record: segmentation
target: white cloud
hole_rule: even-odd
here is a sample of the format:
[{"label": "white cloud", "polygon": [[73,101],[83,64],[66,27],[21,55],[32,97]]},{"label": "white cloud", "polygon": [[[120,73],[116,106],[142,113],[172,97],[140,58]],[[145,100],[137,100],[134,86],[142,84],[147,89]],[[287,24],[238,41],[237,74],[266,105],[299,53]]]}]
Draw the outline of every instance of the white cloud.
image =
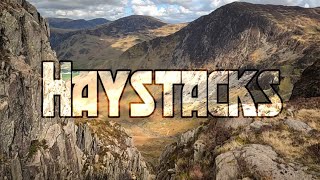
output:
[{"label": "white cloud", "polygon": [[71,0],[30,0],[40,11],[45,17],[64,17],[77,19],[81,18],[88,19],[99,17],[103,17],[112,20],[133,14],[154,16],[168,22],[186,22],[191,21],[203,15],[205,15],[226,4],[237,1],[242,1],[260,4],[272,4],[296,6],[307,7],[316,7],[320,6],[320,0]]},{"label": "white cloud", "polygon": [[[163,20],[167,22],[185,22],[190,21],[198,17],[199,17],[199,12],[201,12],[202,11],[196,12],[191,10],[182,4],[177,2],[176,0],[168,0],[164,2],[162,2],[155,0],[132,0],[131,3],[131,7],[134,14],[141,15],[146,15],[155,17]],[[189,0],[184,0],[185,3],[192,2]]]},{"label": "white cloud", "polygon": [[320,0],[280,0],[282,1],[276,0],[144,0],[131,0],[134,2],[139,2],[134,6],[133,4],[132,8],[134,13],[142,15],[148,15],[155,16],[166,21],[173,22],[182,22],[191,21],[203,15],[209,14],[209,13],[222,6],[236,1],[242,1],[254,3],[259,4],[271,4],[286,5],[295,6],[310,7],[320,6]]},{"label": "white cloud", "polygon": [[53,1],[49,0],[30,0],[31,3],[35,5],[43,16],[48,17],[61,17],[75,19],[90,19],[100,17],[106,18],[112,20],[117,19],[126,15],[125,12],[126,5],[128,2],[128,0],[72,0],[74,1],[66,0],[57,0]]},{"label": "white cloud", "polygon": [[149,0],[132,0],[131,5],[132,3],[132,9],[134,14],[141,15],[145,15],[157,17],[161,17],[161,16],[165,15],[166,11],[164,8],[158,8],[156,4],[153,2]]}]

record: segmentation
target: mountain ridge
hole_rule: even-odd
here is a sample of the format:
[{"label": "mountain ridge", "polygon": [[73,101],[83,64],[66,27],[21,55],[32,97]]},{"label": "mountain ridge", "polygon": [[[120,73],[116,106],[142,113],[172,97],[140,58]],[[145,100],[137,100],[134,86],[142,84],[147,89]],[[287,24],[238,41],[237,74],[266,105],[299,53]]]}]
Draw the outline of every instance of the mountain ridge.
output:
[{"label": "mountain ridge", "polygon": [[[303,13],[310,14],[318,19],[319,17],[319,9],[315,8],[311,9],[306,9],[299,7],[282,6],[272,5],[258,5],[242,2],[234,2],[220,8],[208,15],[206,15],[192,22],[186,27],[176,33],[174,38],[181,38],[180,42],[187,42],[181,48],[187,51],[185,53],[192,59],[206,61],[214,59],[216,55],[208,48],[204,48],[205,44],[201,41],[204,38],[210,39],[209,45],[215,45],[214,49],[222,49],[226,46],[225,42],[230,40],[223,39],[224,34],[241,33],[251,26],[257,26],[258,31],[260,27],[261,32],[256,33],[271,33],[267,36],[271,36],[275,33],[271,30],[280,30],[273,21],[274,21],[274,17],[281,19],[281,9],[291,11],[291,16],[297,10]],[[157,43],[165,41],[169,41],[173,39],[173,36],[169,36],[164,38],[157,38],[148,42],[146,42],[140,45],[136,45],[136,47],[149,45],[153,46]],[[218,22],[222,19],[227,19],[234,22]],[[239,23],[239,18],[248,18],[243,22]],[[269,18],[265,16],[269,12],[274,14]],[[181,40],[184,38],[190,38],[189,44],[185,39],[185,41]],[[238,34],[233,34],[236,38],[240,38]],[[130,48],[124,55],[129,54],[130,52]],[[225,28],[225,24],[231,27],[229,28]],[[282,36],[286,35],[283,29],[282,31],[283,35]],[[233,26],[240,29],[232,29]],[[291,33],[299,33],[298,30]],[[195,32],[191,34],[187,31]],[[215,29],[220,28],[219,31]]]},{"label": "mountain ridge", "polygon": [[89,20],[80,19],[72,20],[74,19],[62,18],[47,18],[48,23],[51,28],[66,29],[73,30],[88,29],[93,28],[99,25],[105,24],[110,22],[109,20],[102,18],[97,18]]},{"label": "mountain ridge", "polygon": [[150,16],[140,15],[132,15],[130,16],[124,17],[114,21],[109,24],[98,27],[92,30],[88,30],[88,34],[101,36],[102,35],[114,35],[118,33],[120,33],[124,34],[129,33],[146,30],[149,29],[155,29],[163,26],[168,24],[156,18]]}]

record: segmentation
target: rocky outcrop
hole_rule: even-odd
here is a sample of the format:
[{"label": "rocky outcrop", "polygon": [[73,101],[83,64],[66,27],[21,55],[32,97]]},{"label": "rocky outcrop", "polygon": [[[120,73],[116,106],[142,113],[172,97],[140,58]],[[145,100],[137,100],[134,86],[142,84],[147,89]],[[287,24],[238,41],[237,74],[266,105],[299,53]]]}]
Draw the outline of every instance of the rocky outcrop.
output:
[{"label": "rocky outcrop", "polygon": [[133,146],[130,139],[121,128],[110,125],[106,125],[112,133],[107,137],[116,143],[110,144],[110,148],[102,150],[101,145],[108,145],[99,136],[92,131],[86,123],[76,125],[72,119],[54,118],[42,118],[41,113],[41,60],[52,60],[58,62],[53,51],[51,50],[49,40],[49,32],[47,24],[34,7],[24,0],[5,0],[0,2],[0,145],[0,179],[97,179],[101,178],[116,179],[129,179],[133,176],[142,179],[149,179],[150,177],[148,169],[139,152]]},{"label": "rocky outcrop", "polygon": [[284,122],[288,127],[296,131],[298,131],[302,133],[308,133],[313,130],[312,129],[309,125],[308,125],[305,123],[298,120],[288,119],[287,118]]},{"label": "rocky outcrop", "polygon": [[216,171],[216,179],[221,180],[245,179],[268,179],[281,180],[285,179],[289,180],[294,179],[312,179],[312,176],[305,173],[300,169],[298,169],[293,164],[289,165],[281,158],[278,155],[270,146],[266,146],[257,144],[250,144],[240,148],[236,150],[225,153],[220,155],[215,159]]},{"label": "rocky outcrop", "polygon": [[[278,134],[285,137],[285,133],[281,134],[288,127],[292,134],[288,134],[285,138],[292,138],[294,143],[297,140],[293,133],[298,137],[311,137],[306,134],[301,135],[301,129],[296,128],[290,129],[293,127],[301,127],[304,123],[300,121],[291,122],[298,125],[291,126],[286,126],[288,121],[277,121],[272,123],[262,122],[259,120],[252,122],[252,119],[246,119],[240,118],[238,119],[214,119],[195,130],[189,131],[181,135],[177,142],[167,146],[160,158],[160,163],[156,179],[162,180],[181,179],[213,179],[222,180],[245,179],[286,179],[290,180],[311,179],[315,179],[319,178],[319,173],[313,171],[304,165],[298,157],[294,160],[288,158],[283,154],[279,154],[280,147],[268,145],[269,141],[265,141],[264,136],[271,133]],[[231,122],[239,121],[237,126],[230,126]],[[297,146],[295,151],[301,151],[302,145]],[[317,166],[312,166],[309,161],[309,165],[317,170]],[[272,139],[270,143],[278,141]],[[303,158],[308,158],[306,154]]]},{"label": "rocky outcrop", "polygon": [[147,180],[152,179],[152,175],[146,163],[140,153],[133,145],[132,138],[127,135],[125,131],[120,125],[116,124],[111,124],[107,122],[98,125],[96,124],[94,125],[96,129],[94,131],[94,137],[92,137],[90,130],[91,122],[82,126],[80,125],[81,128],[77,131],[77,135],[85,139],[77,138],[77,146],[85,150],[83,151],[91,156],[85,162],[83,171],[85,179],[140,179]]}]

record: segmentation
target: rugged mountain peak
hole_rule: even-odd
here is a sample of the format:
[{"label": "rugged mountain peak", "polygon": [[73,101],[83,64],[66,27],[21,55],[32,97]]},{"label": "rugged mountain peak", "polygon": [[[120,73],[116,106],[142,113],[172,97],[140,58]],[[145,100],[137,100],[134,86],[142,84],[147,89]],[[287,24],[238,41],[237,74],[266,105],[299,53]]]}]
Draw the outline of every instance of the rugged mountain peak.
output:
[{"label": "rugged mountain peak", "polygon": [[246,68],[269,69],[275,68],[281,69],[284,82],[281,88],[283,92],[285,101],[290,96],[293,86],[300,78],[301,74],[306,68],[314,63],[318,58],[320,39],[320,13],[319,8],[312,8],[308,9],[299,7],[294,7],[270,5],[258,5],[247,3],[231,3],[220,8],[208,15],[201,17],[173,35],[156,39],[136,45],[125,52],[120,58],[122,67],[139,69],[176,68],[205,68],[210,70],[219,69],[242,69]]},{"label": "rugged mountain peak", "polygon": [[163,25],[167,24],[161,21],[161,20],[151,16],[143,15],[129,15],[131,16],[124,17],[117,20],[115,20],[120,22],[123,21],[141,21],[153,23],[158,23],[159,25]]},{"label": "rugged mountain peak", "polygon": [[163,26],[167,24],[153,17],[147,16],[137,15],[133,15],[127,17],[121,18],[111,23],[97,28],[97,29],[90,31],[90,34],[97,35],[109,35],[126,34],[151,29],[155,29]]},{"label": "rugged mountain peak", "polygon": [[[320,16],[318,8],[308,9],[297,7],[293,7],[269,5],[258,5],[247,3],[231,3],[220,8],[208,15],[202,17],[196,20],[174,35],[169,37],[156,39],[134,47],[125,54],[124,59],[131,58],[140,53],[135,52],[139,48],[143,49],[149,52],[147,55],[153,56],[153,52],[158,51],[165,46],[172,45],[167,54],[162,56],[176,63],[183,59],[185,65],[196,64],[197,66],[206,65],[221,67],[234,68],[253,62],[248,61],[255,50],[267,51],[267,47],[261,46],[270,46],[275,43],[289,41],[288,47],[293,49],[300,37],[307,36],[318,33],[317,27],[319,23]],[[281,49],[286,47],[274,47]],[[305,41],[310,40],[315,41],[310,38]],[[130,55],[131,50],[133,53]],[[277,46],[281,44],[275,44]]]}]

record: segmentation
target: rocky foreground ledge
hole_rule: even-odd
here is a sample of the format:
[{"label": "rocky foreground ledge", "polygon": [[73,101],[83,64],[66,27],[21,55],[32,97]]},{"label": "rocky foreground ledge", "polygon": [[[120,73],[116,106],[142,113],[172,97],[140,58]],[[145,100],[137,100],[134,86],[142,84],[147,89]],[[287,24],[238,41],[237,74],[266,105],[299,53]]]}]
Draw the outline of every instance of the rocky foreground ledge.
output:
[{"label": "rocky foreground ledge", "polygon": [[320,146],[319,142],[320,132],[319,130],[320,110],[313,108],[313,101],[319,101],[319,99],[314,100],[308,99],[309,108],[298,108],[294,116],[285,115],[290,111],[285,110],[284,114],[279,117],[271,119],[246,119],[242,118],[234,119],[214,119],[198,128],[183,134],[176,143],[169,145],[160,157],[160,162],[156,179],[200,179],[204,178],[224,180],[243,179],[247,180],[254,179],[298,180],[305,179],[320,179],[320,168],[319,164]]}]

